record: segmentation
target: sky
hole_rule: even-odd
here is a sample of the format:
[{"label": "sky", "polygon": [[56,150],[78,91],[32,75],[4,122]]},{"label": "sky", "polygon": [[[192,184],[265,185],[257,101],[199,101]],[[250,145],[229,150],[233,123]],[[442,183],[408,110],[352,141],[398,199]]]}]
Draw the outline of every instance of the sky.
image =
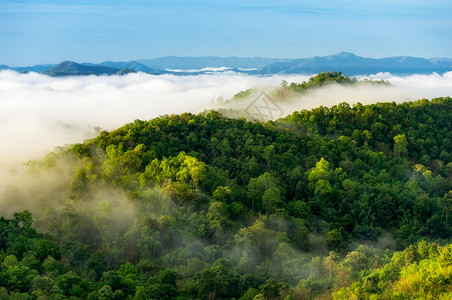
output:
[{"label": "sky", "polygon": [[329,55],[343,51],[351,52],[364,57],[382,57],[406,55],[430,58],[437,57],[452,57],[452,1],[448,0],[383,0],[377,1],[357,0],[335,0],[315,1],[293,0],[288,1],[248,0],[230,0],[226,1],[212,0],[155,0],[102,0],[27,0],[1,0],[0,5],[0,63],[13,67],[52,63],[68,60],[79,62],[125,61],[174,55],[179,56],[226,56],[294,58]]}]

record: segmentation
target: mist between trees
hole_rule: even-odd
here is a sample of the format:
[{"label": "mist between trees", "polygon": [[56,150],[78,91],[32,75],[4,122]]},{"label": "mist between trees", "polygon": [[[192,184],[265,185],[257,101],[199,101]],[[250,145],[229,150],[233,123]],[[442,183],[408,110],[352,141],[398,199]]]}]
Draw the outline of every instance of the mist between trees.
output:
[{"label": "mist between trees", "polygon": [[[29,161],[23,168],[8,168],[1,175],[0,210],[6,218],[0,220],[1,296],[6,299],[13,297],[107,299],[280,299],[374,297],[448,297],[450,284],[439,279],[451,275],[449,238],[451,233],[452,147],[452,101],[449,97],[396,104],[392,102],[367,105],[342,103],[338,105],[297,111],[280,120],[264,123],[226,118],[216,111],[158,117],[149,121],[136,120],[113,131],[103,131],[96,137],[81,143],[59,148],[42,159]],[[429,272],[435,268],[439,270],[438,281],[431,282]],[[344,87],[333,85],[326,88],[334,90]]]},{"label": "mist between trees", "polygon": [[[211,104],[220,97],[225,101],[231,99],[234,95],[252,88],[268,91],[279,87],[284,79],[288,84],[308,81],[309,77],[304,75],[258,77],[241,75],[233,73],[217,75],[183,76],[162,75],[156,76],[140,73],[123,76],[89,76],[54,78],[35,73],[22,74],[11,71],[0,71],[0,133],[4,147],[0,147],[0,164],[21,163],[30,159],[39,159],[56,147],[78,142],[91,138],[98,134],[97,128],[110,131],[136,119],[146,120],[167,114],[180,114],[186,112],[198,113],[213,108],[242,110],[246,108],[245,102],[226,105]],[[424,98],[431,99],[452,94],[452,78],[450,72],[444,74],[396,76],[386,73],[367,76],[357,76],[356,79],[385,80],[391,83],[391,87],[370,85],[358,86],[346,86],[332,85],[312,90],[298,97],[294,95],[293,99],[286,99],[280,104],[286,116],[297,110],[315,108],[322,105],[329,107],[343,102],[369,104],[380,102],[395,102],[412,101]],[[275,101],[280,95],[270,95]]]}]

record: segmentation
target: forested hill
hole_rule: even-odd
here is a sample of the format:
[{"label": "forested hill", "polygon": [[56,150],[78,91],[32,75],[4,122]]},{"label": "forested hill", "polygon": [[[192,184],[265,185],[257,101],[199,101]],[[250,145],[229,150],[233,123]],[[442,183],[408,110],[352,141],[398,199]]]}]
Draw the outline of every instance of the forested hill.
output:
[{"label": "forested hill", "polygon": [[124,75],[130,73],[135,73],[135,70],[125,68],[119,69],[114,68],[105,66],[85,65],[80,64],[70,61],[65,61],[41,73],[55,77],[76,76],[99,75]]},{"label": "forested hill", "polygon": [[[399,104],[389,103],[350,106],[345,103],[330,108],[320,107],[310,111],[300,111],[276,122],[256,123],[240,119],[229,119],[216,112],[165,116],[148,121],[137,121],[110,132],[103,131],[96,138],[28,163],[31,186],[13,189],[1,196],[0,203],[10,210],[29,199],[32,215],[27,211],[15,214],[13,219],[0,219],[0,298],[25,296],[50,298],[111,299],[285,299],[339,298],[449,297],[451,289],[452,259],[450,236],[452,232],[452,99],[448,97]],[[429,277],[435,268],[441,272]]]}]

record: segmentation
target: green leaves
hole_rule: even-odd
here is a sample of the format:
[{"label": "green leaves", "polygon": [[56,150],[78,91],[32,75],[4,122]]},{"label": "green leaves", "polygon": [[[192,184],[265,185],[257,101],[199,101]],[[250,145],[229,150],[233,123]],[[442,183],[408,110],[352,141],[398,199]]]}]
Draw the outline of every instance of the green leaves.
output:
[{"label": "green leaves", "polygon": [[[445,299],[449,298],[452,285],[449,278],[452,274],[450,245],[443,247],[439,247],[438,245],[422,242],[418,244],[410,246],[402,252],[395,252],[390,262],[382,266],[371,271],[370,274],[360,278],[349,286],[341,289],[333,294],[333,299],[370,298],[386,298],[390,299],[394,298],[407,299],[415,298],[420,299],[425,299],[434,298]],[[344,264],[349,264],[352,260],[359,264],[356,266],[361,269],[359,261],[366,260],[351,252],[344,261]]]},{"label": "green leaves", "polygon": [[[266,124],[227,119],[215,111],[196,115],[165,116],[149,121],[136,121],[65,151],[51,154],[42,162],[30,162],[34,179],[40,177],[36,188],[29,190],[25,179],[18,188],[7,190],[1,197],[4,208],[10,210],[26,199],[32,198],[34,223],[30,211],[18,212],[10,219],[0,219],[0,285],[8,287],[0,292],[7,299],[19,293],[34,298],[70,297],[91,299],[208,298],[328,298],[333,292],[337,298],[428,297],[415,288],[417,284],[433,295],[447,296],[443,292],[450,267],[450,248],[429,244],[410,246],[422,239],[447,239],[451,232],[452,155],[451,98],[398,104],[349,105],[344,103],[335,106],[297,112],[283,120]],[[339,81],[350,82],[344,75],[331,73],[322,75],[310,81],[313,86]],[[376,248],[353,247],[363,242]],[[32,226],[51,235],[38,234]],[[392,255],[395,248],[407,250]],[[284,93],[295,86],[285,85]],[[379,245],[392,250],[378,250]],[[436,269],[441,270],[437,276],[432,272]]]}]

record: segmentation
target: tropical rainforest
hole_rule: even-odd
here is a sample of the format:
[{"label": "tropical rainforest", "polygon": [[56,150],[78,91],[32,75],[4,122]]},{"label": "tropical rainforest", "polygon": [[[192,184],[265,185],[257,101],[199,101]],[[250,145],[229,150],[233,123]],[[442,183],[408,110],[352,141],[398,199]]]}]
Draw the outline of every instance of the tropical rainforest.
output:
[{"label": "tropical rainforest", "polygon": [[[266,123],[227,118],[216,110],[202,113],[164,116],[148,121],[138,120],[79,144],[62,147],[39,160],[28,161],[24,175],[11,174],[22,179],[15,186],[12,182],[0,197],[0,299],[365,299],[452,299],[452,97],[401,103],[347,104],[298,111],[284,118]],[[320,74],[304,83],[283,84],[279,90],[295,93],[326,84],[357,84],[355,80],[333,72]]]}]

